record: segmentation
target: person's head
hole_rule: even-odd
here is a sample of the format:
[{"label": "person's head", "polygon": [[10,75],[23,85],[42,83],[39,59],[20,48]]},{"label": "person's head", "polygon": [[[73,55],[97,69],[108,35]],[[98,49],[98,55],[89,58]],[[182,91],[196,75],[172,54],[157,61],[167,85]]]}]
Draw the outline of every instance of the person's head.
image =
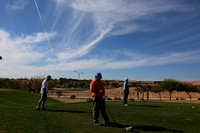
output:
[{"label": "person's head", "polygon": [[51,76],[49,74],[47,77],[47,81],[51,80]]},{"label": "person's head", "polygon": [[100,81],[102,78],[102,74],[99,72],[95,74],[95,78]]},{"label": "person's head", "polygon": [[124,81],[128,81],[128,80],[127,76],[124,80]]}]

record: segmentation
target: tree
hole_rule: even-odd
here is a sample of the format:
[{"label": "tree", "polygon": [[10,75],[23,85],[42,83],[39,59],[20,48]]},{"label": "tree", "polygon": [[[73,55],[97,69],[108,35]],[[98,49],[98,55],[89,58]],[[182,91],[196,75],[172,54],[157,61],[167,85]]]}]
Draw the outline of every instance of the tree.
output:
[{"label": "tree", "polygon": [[28,84],[28,90],[29,92],[33,91],[35,94],[35,90],[33,88],[32,82],[29,81]]},{"label": "tree", "polygon": [[137,93],[137,98],[139,101],[139,94],[142,93],[141,99],[143,102],[144,98],[144,92],[145,90],[143,85],[138,84],[135,90]]},{"label": "tree", "polygon": [[20,82],[17,80],[12,79],[11,81],[10,79],[10,88],[13,89],[20,89]]},{"label": "tree", "polygon": [[52,89],[57,86],[57,80],[55,79],[51,79],[49,82],[48,86],[49,85],[48,89],[49,87],[49,90]]},{"label": "tree", "polygon": [[28,83],[25,79],[23,82],[23,79],[20,83],[20,89],[22,90],[29,91],[30,92],[28,88]]},{"label": "tree", "polygon": [[135,90],[137,93],[137,100],[139,100],[139,96],[140,88],[138,87],[137,86]]},{"label": "tree", "polygon": [[165,90],[159,86],[152,86],[151,91],[155,93],[158,93],[160,98],[160,100],[162,100],[161,97],[161,92],[163,92]]},{"label": "tree", "polygon": [[191,84],[188,84],[188,86],[185,92],[187,93],[190,98],[191,101],[192,97],[192,95],[191,97],[190,92],[200,92],[199,88],[198,87]]},{"label": "tree", "polygon": [[191,101],[192,97],[192,95],[191,97],[190,92],[200,92],[200,89],[199,91],[198,87],[188,83],[182,83],[180,82],[178,87],[177,90],[178,91],[185,91],[188,95]]},{"label": "tree", "polygon": [[136,87],[137,86],[137,82],[133,81],[135,82],[130,82],[130,83],[132,87]]},{"label": "tree", "polygon": [[149,92],[150,92],[152,87],[150,85],[146,85],[148,86],[145,86],[145,89],[147,93],[147,100],[149,100]]},{"label": "tree", "polygon": [[112,87],[116,88],[120,87],[119,83],[115,82],[112,82],[111,85]]},{"label": "tree", "polygon": [[8,78],[2,78],[4,79],[0,79],[0,88],[10,88],[10,79]]},{"label": "tree", "polygon": [[177,80],[171,79],[165,79],[160,85],[160,87],[164,89],[165,90],[167,90],[170,94],[170,98],[169,98],[171,101],[171,95],[174,90],[178,90],[177,89],[179,85],[179,82]]},{"label": "tree", "polygon": [[71,83],[66,83],[65,86],[67,88],[72,88],[73,87],[73,83],[69,82]]},{"label": "tree", "polygon": [[39,93],[41,89],[41,86],[43,79],[42,79],[39,77],[35,78],[33,78],[31,79],[31,83],[30,83],[32,86],[33,91],[34,89],[34,92]]}]

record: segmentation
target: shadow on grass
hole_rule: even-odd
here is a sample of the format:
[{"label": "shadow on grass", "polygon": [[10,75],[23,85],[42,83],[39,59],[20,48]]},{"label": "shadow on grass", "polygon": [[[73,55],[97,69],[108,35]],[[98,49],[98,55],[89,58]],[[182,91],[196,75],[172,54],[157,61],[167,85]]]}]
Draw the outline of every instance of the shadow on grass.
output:
[{"label": "shadow on grass", "polygon": [[119,124],[114,122],[111,123],[106,125],[102,124],[101,126],[107,126],[112,127],[121,128],[125,131],[134,132],[146,131],[149,132],[147,131],[156,132],[163,131],[172,132],[181,133],[184,131],[177,130],[173,130],[165,128],[166,127],[154,126],[142,125],[140,126],[126,125]]},{"label": "shadow on grass", "polygon": [[134,106],[147,107],[154,107],[155,108],[162,107],[164,106],[159,106],[147,105],[128,105],[130,106]]},{"label": "shadow on grass", "polygon": [[46,111],[55,112],[64,112],[68,113],[66,112],[71,113],[93,113],[91,112],[80,111],[68,110],[62,110],[58,109],[60,110],[54,109],[56,110],[51,109],[47,109]]}]

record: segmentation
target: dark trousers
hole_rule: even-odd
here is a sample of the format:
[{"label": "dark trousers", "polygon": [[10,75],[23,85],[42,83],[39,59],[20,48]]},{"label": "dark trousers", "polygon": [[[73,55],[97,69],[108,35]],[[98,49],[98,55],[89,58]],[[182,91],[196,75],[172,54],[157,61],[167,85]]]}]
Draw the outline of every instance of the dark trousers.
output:
[{"label": "dark trousers", "polygon": [[105,106],[105,99],[102,97],[96,97],[95,99],[94,97],[93,104],[93,121],[94,123],[98,122],[99,110],[100,110],[102,117],[104,121],[104,122],[108,122],[109,120],[108,116],[106,115]]},{"label": "dark trousers", "polygon": [[124,94],[124,104],[127,104],[127,102],[129,91],[126,91],[125,89]]}]

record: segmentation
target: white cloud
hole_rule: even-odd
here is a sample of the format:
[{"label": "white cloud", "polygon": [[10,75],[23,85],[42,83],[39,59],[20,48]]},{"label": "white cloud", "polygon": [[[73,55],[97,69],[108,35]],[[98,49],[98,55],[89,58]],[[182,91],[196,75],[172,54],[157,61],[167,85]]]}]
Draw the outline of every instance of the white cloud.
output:
[{"label": "white cloud", "polygon": [[115,61],[117,60],[106,62],[103,63],[103,64],[96,66],[98,70],[99,69],[117,69],[132,68],[137,67],[150,66],[154,66],[167,64],[174,63],[184,63],[199,62],[200,60],[200,52],[198,51],[187,51],[189,52],[184,52],[176,53],[166,54],[158,56],[154,56],[146,57],[143,55],[138,56],[138,58],[122,61],[121,60]]},{"label": "white cloud", "polygon": [[[105,35],[109,30],[102,32],[102,35],[93,42],[88,45],[77,50],[77,51],[68,49],[71,52],[61,53],[57,53],[57,57],[53,63],[46,63],[49,59],[48,57],[49,53],[46,51],[41,52],[39,49],[44,49],[44,47],[48,47],[48,45],[44,46],[36,47],[34,46],[42,43],[41,42],[45,41],[45,37],[44,33],[37,33],[33,35],[26,36],[22,35],[21,36],[13,37],[7,32],[3,30],[0,30],[0,53],[3,58],[0,62],[1,63],[0,67],[1,75],[8,77],[29,77],[45,75],[54,73],[57,71],[84,70],[94,70],[117,69],[121,69],[138,67],[145,66],[154,66],[167,64],[174,63],[188,63],[193,62],[200,61],[200,55],[198,50],[194,51],[171,53],[155,56],[143,55],[138,53],[135,55],[130,52],[122,51],[111,51],[116,54],[111,54],[110,56],[106,56],[99,58],[97,57],[89,59],[76,60],[70,61],[69,59],[81,57],[87,53],[88,49],[92,49],[90,48]],[[117,55],[123,55],[129,57],[128,59],[124,60],[116,60]],[[48,33],[49,36],[53,37],[57,34],[53,33]],[[41,65],[36,65],[39,63]]]},{"label": "white cloud", "polygon": [[28,6],[29,2],[28,0],[11,0],[13,1],[8,1],[6,7],[8,8],[6,9],[17,10],[23,10],[26,6],[27,4]]},{"label": "white cloud", "polygon": [[[127,34],[139,31],[145,31],[149,29],[136,21],[138,20],[150,18],[156,14],[173,11],[182,11],[186,9],[175,1],[162,0],[119,0],[53,0],[57,2],[57,6],[63,6],[59,9],[59,13],[62,13],[62,8],[70,7],[74,9],[73,15],[80,15],[67,18],[72,24],[70,28],[67,24],[60,26],[62,29],[66,29],[66,31],[61,33],[47,33],[48,37],[52,38],[59,34],[67,35],[61,41],[71,45],[67,45],[61,52],[56,46],[56,59],[49,58],[50,50],[47,42],[43,43],[46,41],[45,33],[37,33],[30,35],[23,35],[11,37],[10,33],[0,29],[0,53],[3,58],[0,62],[0,70],[3,75],[7,75],[10,77],[25,77],[21,75],[31,76],[39,74],[43,75],[57,71],[64,71],[78,69],[94,69],[98,70],[109,69],[118,69],[131,68],[143,66],[150,66],[181,62],[185,63],[195,61],[199,61],[199,51],[195,51],[166,54],[154,56],[141,54],[137,53],[137,57],[130,52],[117,50],[118,51],[113,50],[112,52],[117,54],[110,54],[112,55],[105,54],[105,56],[99,55],[98,54],[87,59],[85,58],[81,60],[80,58],[88,54],[95,45],[103,39],[109,36]],[[93,25],[86,29],[92,33],[86,36],[82,33],[77,34],[79,27],[85,19],[88,15],[91,18],[89,23]],[[7,9],[23,10],[27,4],[19,3],[24,1],[20,0],[8,4]],[[52,23],[52,31],[62,22],[58,20],[62,19],[62,15],[56,13],[52,15],[55,19]],[[83,42],[78,42],[77,47],[72,45],[73,39],[74,38],[78,40],[81,36],[85,37]],[[119,60],[120,55],[128,57],[126,60]],[[199,37],[199,35],[187,39],[190,40],[195,39]]]},{"label": "white cloud", "polygon": [[[156,30],[151,27],[145,26],[137,22],[137,20],[144,19],[149,19],[153,16],[160,13],[175,11],[183,11],[186,9],[181,4],[176,1],[162,0],[142,0],[144,1],[138,0],[66,0],[68,1],[62,0],[54,0],[57,4],[59,11],[62,10],[67,12],[69,10],[65,10],[68,6],[74,9],[73,15],[79,15],[71,17],[70,21],[73,21],[71,25],[62,29],[67,29],[61,35],[66,35],[63,39],[62,43],[64,43],[67,45],[65,52],[58,54],[58,58],[62,60],[68,60],[72,58],[78,58],[85,55],[89,53],[92,48],[99,42],[105,38],[110,36],[127,34],[135,32],[143,32],[151,30]],[[81,34],[84,34],[77,31],[76,30],[81,23],[81,21],[87,22],[83,20],[86,15],[87,17],[89,13],[90,19],[91,26],[86,30],[92,33],[87,36]],[[78,41],[79,49],[73,49],[74,42],[81,36],[85,37],[84,43]],[[53,23],[54,27],[58,21],[57,15],[55,21]],[[71,47],[73,48],[69,51],[67,48]],[[79,31],[81,28],[79,26]]]},{"label": "white cloud", "polygon": [[108,33],[110,29],[109,28],[107,29],[106,30],[101,32],[100,36],[91,42],[87,44],[80,46],[80,48],[76,49],[69,49],[64,52],[61,52],[57,54],[58,60],[66,62],[67,61],[70,59],[76,58],[86,55],[94,45],[98,42]]},{"label": "white cloud", "polygon": [[[46,40],[44,33],[38,33],[24,37],[24,35],[12,37],[9,33],[5,31],[0,29],[0,51],[1,57],[2,55],[4,59],[0,62],[2,63],[3,61],[3,66],[1,63],[1,67],[9,68],[11,69],[15,69],[15,67],[19,67],[22,65],[32,63],[39,61],[40,61],[40,59],[47,56],[48,51],[45,52],[45,47],[47,47],[47,50],[48,50],[48,45],[38,46],[36,48],[36,44],[40,44]],[[53,37],[57,34],[53,33],[49,33],[47,34],[51,37]],[[42,47],[44,50],[44,51],[42,51]]]},{"label": "white cloud", "polygon": [[68,62],[60,62],[56,64],[52,64],[45,66],[38,67],[32,66],[33,67],[30,66],[26,69],[29,70],[36,70],[57,71],[76,70],[83,69],[96,70],[115,69],[119,69],[130,68],[148,66],[154,66],[167,64],[174,63],[189,63],[193,62],[200,61],[199,57],[200,57],[199,51],[191,51],[187,52],[177,53],[166,54],[158,56],[153,56],[149,57],[142,55],[139,57],[128,60],[115,60],[112,58],[108,59],[108,58],[97,59],[95,58],[91,59],[79,60]]},{"label": "white cloud", "polygon": [[[72,7],[76,10],[87,12],[92,14],[94,18],[94,20],[97,26],[101,30],[111,25],[114,28],[121,26],[122,33],[120,34],[125,34],[125,30],[128,32],[126,33],[130,33],[138,30],[139,26],[138,28],[134,27],[136,23],[133,21],[140,19],[145,19],[154,15],[158,13],[161,13],[171,11],[182,11],[186,9],[179,4],[173,1],[165,0],[152,0],[150,1],[146,0],[140,1],[142,0],[73,0],[70,5]],[[127,22],[131,20],[133,25],[129,24],[130,30],[126,30],[127,29],[127,24],[125,23],[126,26],[123,25],[124,22]],[[70,4],[66,2],[65,4],[69,5]],[[125,29],[122,28],[124,27]],[[118,33],[119,35],[119,30]]]}]

